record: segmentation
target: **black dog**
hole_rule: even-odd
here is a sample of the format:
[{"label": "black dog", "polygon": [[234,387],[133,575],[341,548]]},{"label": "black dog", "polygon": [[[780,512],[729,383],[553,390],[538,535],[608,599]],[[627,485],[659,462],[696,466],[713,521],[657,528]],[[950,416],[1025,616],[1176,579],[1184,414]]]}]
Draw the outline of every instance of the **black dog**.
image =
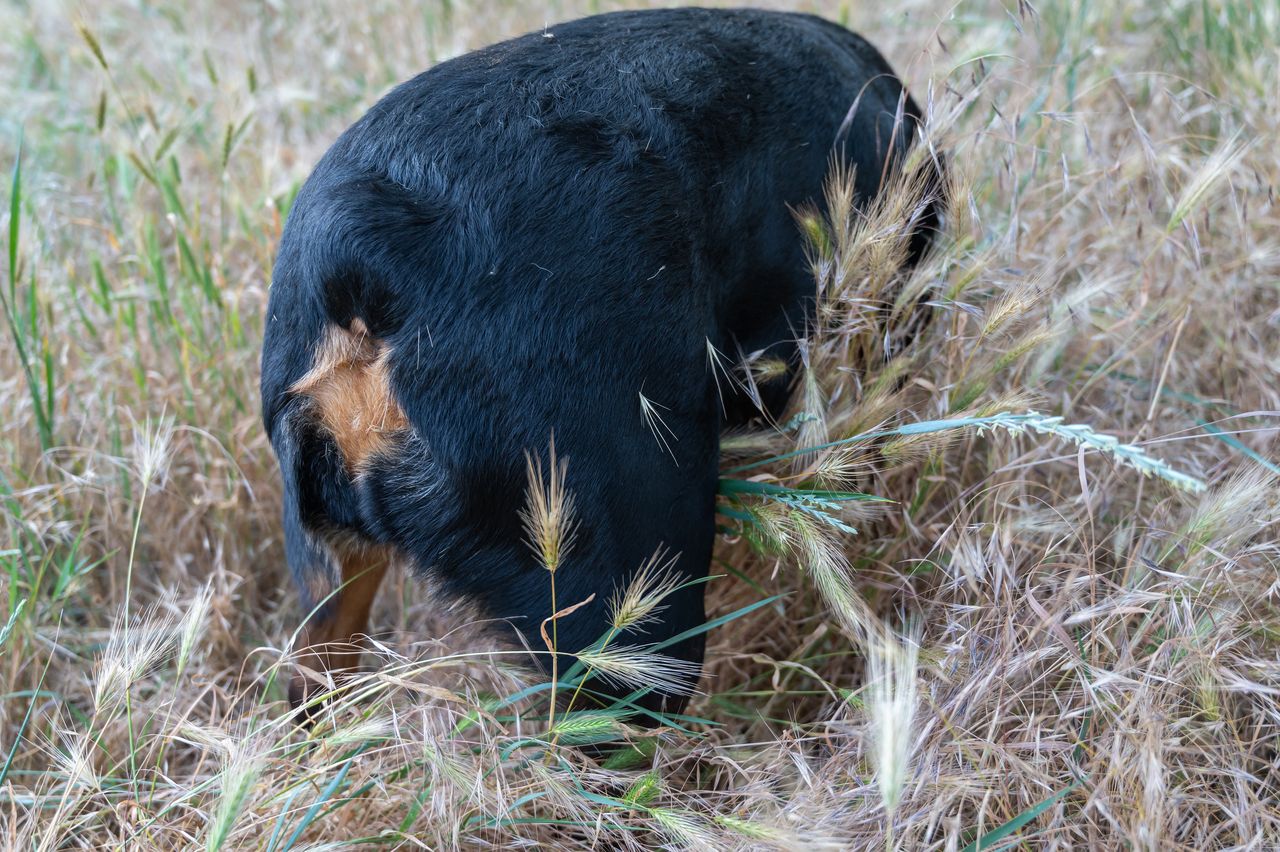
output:
[{"label": "black dog", "polygon": [[[342,135],[317,166],[289,212],[271,287],[262,365],[264,421],[284,473],[286,553],[306,611],[310,666],[323,670],[351,667],[386,563],[397,552],[446,594],[463,597],[539,645],[538,627],[551,613],[550,582],[525,540],[519,515],[526,495],[525,452],[545,453],[551,435],[565,458],[580,520],[576,542],[556,576],[560,607],[596,596],[594,602],[557,622],[560,649],[583,650],[607,632],[609,596],[661,547],[678,556],[674,568],[687,579],[706,577],[713,545],[719,434],[757,412],[742,393],[722,402],[707,350],[795,357],[795,337],[810,321],[815,287],[792,209],[820,201],[833,153],[855,168],[859,198],[868,201],[916,135],[919,112],[879,53],[860,37],[816,17],[766,12],[681,9],[607,14],[560,25],[445,62],[396,88]],[[643,641],[667,639],[704,622],[703,586],[695,583],[676,593]],[[764,408],[778,414],[787,401],[788,381],[763,388]],[[702,636],[673,645],[666,652],[701,665]],[[938,217],[935,209],[920,219],[912,250],[923,253]],[[683,699],[654,690],[643,706],[679,708]],[[295,676],[290,699],[306,698],[305,680]],[[318,646],[346,642],[345,653]]]}]

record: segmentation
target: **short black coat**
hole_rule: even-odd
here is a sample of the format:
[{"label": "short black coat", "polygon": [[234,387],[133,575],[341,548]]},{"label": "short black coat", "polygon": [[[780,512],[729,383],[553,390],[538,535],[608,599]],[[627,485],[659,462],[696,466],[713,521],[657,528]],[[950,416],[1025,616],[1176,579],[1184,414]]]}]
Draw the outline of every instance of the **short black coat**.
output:
[{"label": "short black coat", "polygon": [[[608,595],[661,547],[678,556],[677,569],[688,578],[705,577],[712,554],[719,434],[751,413],[741,395],[722,405],[708,357],[708,343],[730,358],[768,348],[787,358],[811,317],[814,286],[792,210],[821,200],[833,150],[855,167],[860,200],[870,199],[915,134],[919,111],[879,53],[860,37],[818,17],[761,11],[682,9],[607,14],[558,25],[441,63],[391,91],[340,137],[315,168],[289,212],[272,280],[262,364],[263,418],[284,470],[289,559],[304,589],[323,537],[346,534],[392,544],[447,594],[465,596],[539,645],[537,625],[550,614],[549,583],[521,531],[526,451],[544,455],[553,432],[580,518],[576,543],[556,578],[560,607],[597,595],[593,604],[559,622],[559,642],[565,652],[583,648],[605,633]],[[357,319],[392,350],[393,390],[413,433],[354,480],[289,389],[309,369],[325,329]],[[679,592],[643,641],[669,637],[704,621],[703,586]],[[700,663],[704,641],[698,636],[670,652]],[[662,426],[643,417],[641,395],[653,403]],[[785,385],[766,395],[775,409],[786,401]]]}]

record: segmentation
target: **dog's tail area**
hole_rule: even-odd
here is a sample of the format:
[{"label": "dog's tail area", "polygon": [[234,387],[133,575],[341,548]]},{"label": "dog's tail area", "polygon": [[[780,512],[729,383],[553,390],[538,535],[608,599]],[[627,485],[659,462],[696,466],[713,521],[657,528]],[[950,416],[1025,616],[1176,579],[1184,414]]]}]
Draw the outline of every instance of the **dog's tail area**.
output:
[{"label": "dog's tail area", "polygon": [[[414,189],[380,175],[323,162],[296,199],[286,225],[272,283],[263,350],[261,388],[264,424],[281,465],[286,494],[285,527],[335,538],[352,535],[375,542],[386,540],[385,526],[364,507],[360,480],[383,456],[400,454],[414,431],[393,387],[394,339],[413,300],[404,296],[404,287],[449,286],[449,275],[464,274],[457,246],[462,211],[451,203],[447,186],[426,179]],[[303,559],[308,548],[297,544],[289,550]]]},{"label": "dog's tail area", "polygon": [[[387,341],[400,324],[395,283],[433,275],[428,259],[447,237],[441,225],[448,218],[442,204],[426,202],[405,188],[372,175],[335,182],[319,173],[297,199],[283,238],[271,292],[262,363],[263,420],[280,465],[283,484],[283,522],[286,555],[306,619],[301,647],[346,645],[345,656],[308,651],[311,666],[323,672],[350,667],[358,656],[358,637],[365,630],[369,608],[386,565],[398,549],[392,541],[406,519],[389,517],[372,497],[387,490],[432,492],[423,482],[388,482],[388,472],[429,478],[439,471],[416,458],[426,453],[393,389],[393,351]],[[298,701],[309,692],[296,678],[290,696]]]}]

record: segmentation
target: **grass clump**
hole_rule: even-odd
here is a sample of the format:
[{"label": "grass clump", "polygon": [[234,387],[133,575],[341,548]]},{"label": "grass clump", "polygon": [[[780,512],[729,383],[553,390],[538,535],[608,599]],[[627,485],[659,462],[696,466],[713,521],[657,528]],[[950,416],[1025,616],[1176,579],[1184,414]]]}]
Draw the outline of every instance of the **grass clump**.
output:
[{"label": "grass clump", "polygon": [[[389,583],[376,613],[375,666],[341,688],[307,736],[282,719],[281,644],[296,625],[279,535],[277,475],[256,416],[256,367],[269,269],[282,222],[301,181],[329,142],[386,88],[434,61],[546,22],[525,7],[489,1],[468,8],[378,0],[356,15],[347,4],[33,4],[0,6],[0,76],[9,95],[0,117],[0,158],[8,167],[0,361],[0,830],[14,847],[256,849],[517,846],[648,848],[1268,848],[1280,844],[1278,490],[1277,278],[1280,23],[1272,6],[1230,0],[996,5],[980,2],[848,6],[843,16],[885,50],[927,108],[930,132],[896,187],[867,212],[853,210],[848,175],[832,177],[826,213],[801,212],[822,314],[807,336],[792,409],[776,425],[725,437],[706,675],[687,712],[646,733],[579,699],[600,677],[643,686],[678,675],[658,645],[634,645],[674,587],[661,553],[611,603],[614,628],[591,649],[559,649],[552,618],[547,644],[582,661],[540,682],[408,584]],[[551,581],[575,530],[564,466],[533,455],[526,527]],[[951,211],[937,252],[907,276],[898,272],[931,157],[946,153]],[[708,346],[715,381],[753,387],[786,367],[768,359],[742,365]],[[637,412],[662,444],[664,401],[641,396]],[[615,748],[595,762],[575,745]],[[569,2],[557,18],[598,10]]]}]

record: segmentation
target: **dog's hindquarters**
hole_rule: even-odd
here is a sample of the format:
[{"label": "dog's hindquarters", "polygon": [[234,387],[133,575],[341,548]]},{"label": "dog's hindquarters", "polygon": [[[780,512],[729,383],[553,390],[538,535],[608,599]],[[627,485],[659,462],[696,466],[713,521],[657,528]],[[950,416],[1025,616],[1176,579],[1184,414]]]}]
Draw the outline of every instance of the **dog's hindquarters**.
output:
[{"label": "dog's hindquarters", "polygon": [[[378,291],[374,275],[385,271],[378,262],[381,243],[353,237],[353,197],[367,208],[394,212],[384,185],[362,177],[335,186],[320,178],[301,193],[288,223],[275,268],[262,363],[263,418],[280,467],[283,485],[283,523],[286,556],[305,616],[296,645],[302,655],[290,685],[290,700],[296,707],[337,685],[334,679],[358,664],[371,606],[382,578],[398,553],[363,507],[362,478],[372,458],[394,451],[410,432],[406,418],[390,389],[387,348],[357,311],[372,317],[385,329],[390,320],[386,310],[366,310],[360,295]],[[363,226],[379,231],[377,218],[368,216]],[[315,195],[341,202],[335,206],[315,201]]]},{"label": "dog's hindquarters", "polygon": [[[813,316],[815,288],[791,209],[820,199],[832,148],[851,103],[867,85],[845,153],[856,162],[862,203],[878,192],[880,173],[896,164],[912,129],[897,127],[901,88],[876,53],[844,48],[801,16],[683,10],[655,15],[625,14],[558,28],[556,41],[534,36],[492,53],[456,59],[397,89],[342,137],[301,192],[290,215],[273,283],[263,363],[264,415],[284,473],[289,560],[310,617],[305,641],[348,640],[362,629],[388,554],[401,553],[438,588],[512,624],[538,652],[540,625],[555,609],[596,598],[558,624],[561,647],[572,654],[609,631],[607,599],[663,544],[684,587],[640,642],[661,642],[703,622],[703,588],[713,541],[719,428],[752,416],[720,402],[709,347],[728,360],[759,347],[795,361],[795,342]],[[523,453],[544,451],[553,430],[583,515],[578,543],[556,578],[556,597],[518,522],[525,489]],[[591,65],[600,32],[609,31],[641,59],[620,79],[616,57]],[[700,665],[700,633],[667,651]],[[770,413],[785,406],[790,387],[781,380],[765,394]],[[318,669],[351,663],[351,656],[313,654]],[[697,24],[697,33],[661,21]]]}]

